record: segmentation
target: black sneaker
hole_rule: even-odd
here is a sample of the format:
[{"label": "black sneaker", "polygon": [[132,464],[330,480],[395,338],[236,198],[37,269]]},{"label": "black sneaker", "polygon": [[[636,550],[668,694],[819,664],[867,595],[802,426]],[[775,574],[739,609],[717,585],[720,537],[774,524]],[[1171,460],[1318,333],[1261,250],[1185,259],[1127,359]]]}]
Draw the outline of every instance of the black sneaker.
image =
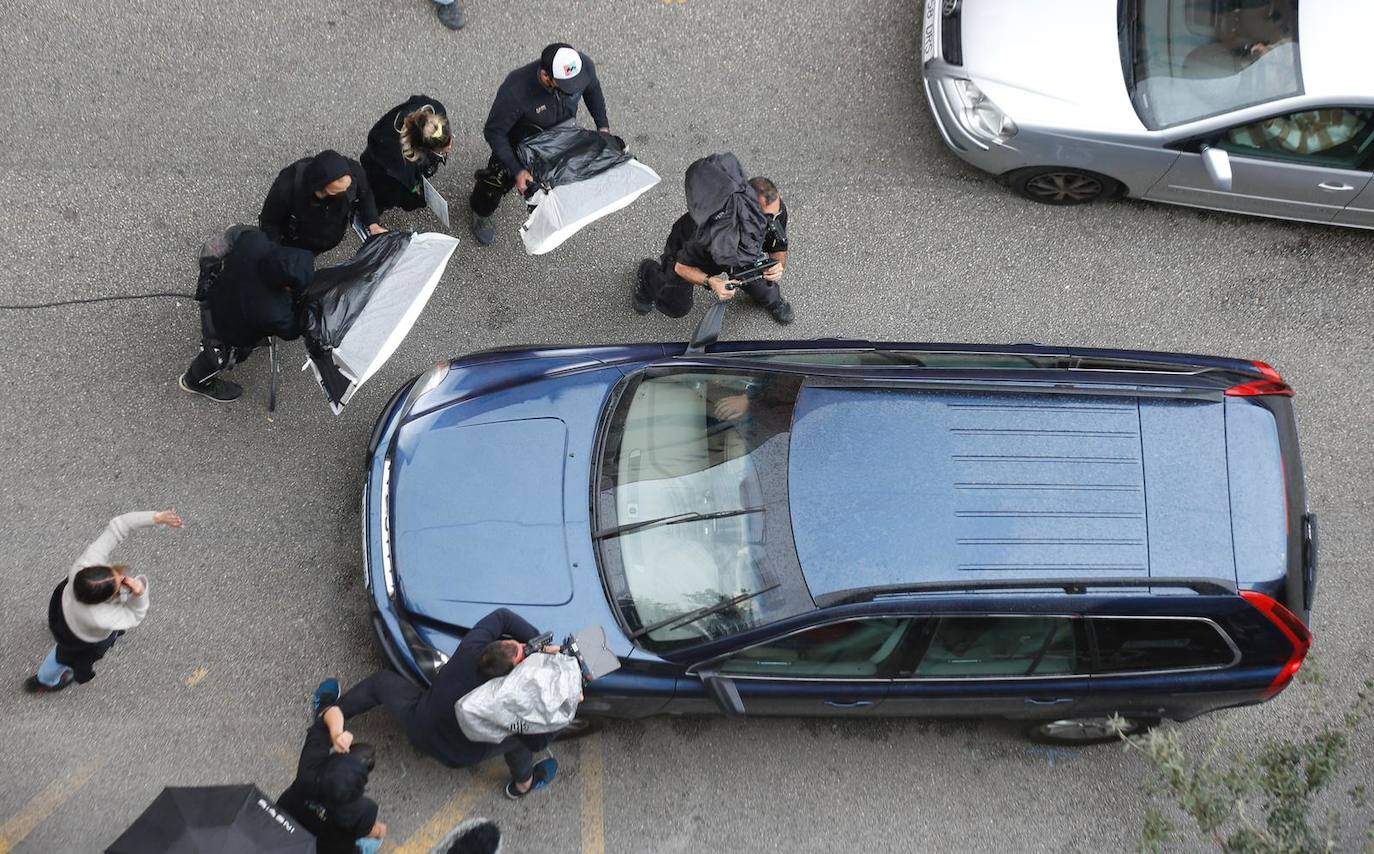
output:
[{"label": "black sneaker", "polygon": [[473,213],[471,223],[471,231],[476,241],[483,246],[489,245],[495,240],[496,231],[493,219],[489,216],[479,216]]},{"label": "black sneaker", "polygon": [[657,267],[657,263],[651,259],[642,259],[637,271],[636,284],[633,293],[634,310],[641,316],[651,313],[654,309],[654,300],[647,296],[647,277],[651,269]]},{"label": "black sneaker", "polygon": [[54,686],[50,686],[43,683],[39,680],[36,674],[29,677],[24,681],[24,687],[27,692],[35,694],[54,693],[65,688],[72,683],[74,677],[70,671],[66,671],[63,675],[58,684]]},{"label": "black sneaker", "polygon": [[792,307],[789,302],[784,299],[773,305],[768,307],[768,310],[776,322],[783,325],[787,325],[792,323],[794,319],[794,312]]},{"label": "black sneaker", "polygon": [[235,383],[215,377],[203,384],[195,384],[190,382],[187,375],[183,374],[179,379],[178,383],[181,389],[187,392],[200,395],[218,402],[228,402],[238,399],[243,393],[242,387]]},{"label": "black sneaker", "polygon": [[447,4],[436,4],[436,14],[442,25],[451,30],[461,30],[465,25],[465,17],[461,4],[461,0],[455,0]]}]

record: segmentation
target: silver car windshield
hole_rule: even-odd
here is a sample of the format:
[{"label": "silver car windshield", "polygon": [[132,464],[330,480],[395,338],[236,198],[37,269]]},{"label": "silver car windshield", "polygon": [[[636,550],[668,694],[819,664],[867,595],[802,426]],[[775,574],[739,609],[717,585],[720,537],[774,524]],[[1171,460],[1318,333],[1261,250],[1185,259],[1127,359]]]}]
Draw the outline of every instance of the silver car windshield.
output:
[{"label": "silver car windshield", "polygon": [[796,375],[692,370],[645,376],[624,391],[607,424],[600,467],[593,536],[598,545],[604,579],[626,630],[640,644],[659,652],[713,640],[813,608],[793,550],[786,498],[787,467],[791,414],[802,379]]},{"label": "silver car windshield", "polygon": [[1298,36],[1298,0],[1121,0],[1119,23],[1123,70],[1134,107],[1145,127],[1156,130],[1302,93]]}]

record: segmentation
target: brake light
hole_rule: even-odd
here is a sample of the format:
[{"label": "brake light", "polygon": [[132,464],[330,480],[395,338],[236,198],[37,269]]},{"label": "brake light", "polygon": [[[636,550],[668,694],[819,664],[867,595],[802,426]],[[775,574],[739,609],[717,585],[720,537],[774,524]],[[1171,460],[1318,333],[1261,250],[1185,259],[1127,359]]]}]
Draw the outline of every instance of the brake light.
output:
[{"label": "brake light", "polygon": [[1257,380],[1233,386],[1224,391],[1226,396],[1257,396],[1268,395],[1293,396],[1293,390],[1273,367],[1261,361],[1255,361],[1251,363],[1266,379]]},{"label": "brake light", "polygon": [[1266,616],[1284,635],[1292,645],[1292,651],[1280,672],[1266,691],[1266,699],[1273,697],[1284,689],[1298,673],[1312,644],[1313,635],[1301,619],[1279,602],[1264,594],[1252,591],[1243,591],[1239,594],[1248,602]]}]

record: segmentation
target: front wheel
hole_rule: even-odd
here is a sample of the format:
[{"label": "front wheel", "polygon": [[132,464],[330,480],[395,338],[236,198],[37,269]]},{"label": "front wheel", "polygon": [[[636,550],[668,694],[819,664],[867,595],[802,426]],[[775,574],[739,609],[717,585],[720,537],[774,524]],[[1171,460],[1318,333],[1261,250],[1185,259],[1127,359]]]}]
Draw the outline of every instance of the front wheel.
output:
[{"label": "front wheel", "polygon": [[[1086,746],[1119,740],[1118,728],[1113,726],[1110,717],[1072,718],[1037,722],[1026,729],[1027,738],[1037,743],[1066,746]],[[1159,718],[1128,718],[1121,719],[1120,734],[1127,736],[1141,735],[1158,725]]]},{"label": "front wheel", "polygon": [[1118,195],[1122,189],[1122,184],[1110,178],[1086,171],[1067,168],[1042,167],[1020,170],[1009,175],[1007,179],[1011,188],[1024,198],[1044,204],[1062,206],[1086,204]]}]

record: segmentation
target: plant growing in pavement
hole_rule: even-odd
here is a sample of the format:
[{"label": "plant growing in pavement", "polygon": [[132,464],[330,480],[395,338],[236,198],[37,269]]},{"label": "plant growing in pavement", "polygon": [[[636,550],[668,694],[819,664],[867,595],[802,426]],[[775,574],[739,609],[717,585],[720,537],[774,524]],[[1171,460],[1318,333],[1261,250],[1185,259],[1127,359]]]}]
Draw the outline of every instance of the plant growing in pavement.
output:
[{"label": "plant growing in pavement", "polygon": [[[1364,782],[1351,785],[1347,792],[1349,805],[1344,811],[1331,806],[1321,810],[1322,795],[1339,786],[1350,761],[1353,743],[1374,702],[1374,677],[1365,680],[1345,710],[1331,703],[1326,682],[1311,658],[1298,678],[1302,695],[1301,717],[1303,724],[1292,738],[1271,738],[1255,746],[1252,741],[1232,738],[1225,724],[1207,751],[1200,754],[1182,743],[1177,729],[1156,729],[1140,736],[1122,737],[1127,750],[1146,756],[1159,774],[1148,788],[1151,794],[1139,843],[1140,851],[1160,852],[1176,848],[1186,830],[1219,851],[1256,854],[1337,850],[1343,813],[1353,813],[1364,836],[1363,851],[1374,852],[1374,803]],[[1185,816],[1184,828],[1170,817]],[[1116,718],[1118,733],[1125,722]]]}]

